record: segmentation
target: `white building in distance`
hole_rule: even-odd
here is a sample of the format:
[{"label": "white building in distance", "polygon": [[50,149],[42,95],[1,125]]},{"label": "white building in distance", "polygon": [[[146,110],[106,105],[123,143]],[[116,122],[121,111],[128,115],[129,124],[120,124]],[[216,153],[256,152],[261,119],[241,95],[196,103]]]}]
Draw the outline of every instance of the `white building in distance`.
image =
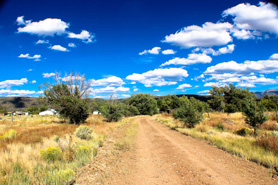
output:
[{"label": "white building in distance", "polygon": [[43,115],[41,116],[46,115],[56,115],[57,113],[57,111],[53,109],[49,109],[45,111],[39,113],[39,115]]}]

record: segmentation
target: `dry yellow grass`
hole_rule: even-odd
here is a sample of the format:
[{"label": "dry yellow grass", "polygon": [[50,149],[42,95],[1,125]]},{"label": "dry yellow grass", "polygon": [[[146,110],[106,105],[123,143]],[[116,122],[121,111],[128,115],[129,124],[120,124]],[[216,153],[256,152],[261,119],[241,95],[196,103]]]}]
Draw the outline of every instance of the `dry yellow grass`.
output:
[{"label": "dry yellow grass", "polygon": [[209,118],[207,114],[204,115],[205,119],[202,122],[202,124],[210,126],[215,127],[219,124],[223,124],[226,130],[232,131],[232,132],[236,131],[236,130],[244,127],[248,127],[249,126],[245,123],[244,116],[243,117],[242,113],[229,113],[231,114],[225,113],[210,113],[209,116]]},{"label": "dry yellow grass", "polygon": [[[17,184],[23,184],[27,183],[36,184],[50,184],[59,182],[59,179],[51,179],[51,173],[55,170],[62,170],[71,169],[75,170],[86,162],[90,158],[83,159],[81,155],[78,160],[73,161],[73,157],[70,161],[73,154],[67,153],[69,148],[76,150],[81,146],[92,148],[94,151],[96,146],[97,147],[101,145],[106,135],[110,134],[114,129],[122,124],[125,124],[128,120],[128,118],[118,123],[107,123],[102,121],[103,119],[101,115],[94,116],[91,116],[87,119],[85,124],[93,128],[93,140],[89,141],[83,140],[75,136],[75,131],[78,126],[64,123],[59,117],[50,116],[39,117],[41,116],[21,116],[15,117],[13,124],[9,122],[10,117],[5,117],[0,122],[0,136],[12,129],[16,130],[18,134],[16,138],[12,139],[0,139],[0,183]],[[42,159],[40,155],[40,151],[50,146],[64,149],[63,150],[64,156],[63,160],[57,163],[50,163]],[[40,178],[44,179],[44,182],[39,182]],[[57,141],[59,137],[62,141]]]}]

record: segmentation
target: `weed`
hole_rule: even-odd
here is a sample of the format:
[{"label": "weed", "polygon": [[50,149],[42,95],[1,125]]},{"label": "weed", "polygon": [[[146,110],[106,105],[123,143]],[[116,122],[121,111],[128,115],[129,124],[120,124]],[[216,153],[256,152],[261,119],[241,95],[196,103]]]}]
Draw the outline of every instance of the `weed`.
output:
[{"label": "weed", "polygon": [[66,184],[71,181],[75,179],[75,172],[71,169],[65,169],[67,170],[62,170],[58,172],[58,175],[62,182],[62,184]]},{"label": "weed", "polygon": [[196,128],[195,126],[196,130],[197,130],[201,132],[208,132],[209,129],[208,126],[202,124],[198,124],[197,126],[196,124]]},{"label": "weed", "polygon": [[220,131],[224,131],[225,129],[224,124],[223,123],[219,123],[216,125],[216,129]]},{"label": "weed", "polygon": [[54,141],[58,143],[59,139],[60,139],[59,136],[55,136],[54,139]]},{"label": "weed", "polygon": [[91,135],[92,133],[92,128],[91,128],[88,126],[79,126],[76,130],[76,136],[80,138],[80,139],[89,140],[93,137]]},{"label": "weed", "polygon": [[114,144],[115,148],[115,149],[119,150],[123,150],[126,151],[130,149],[130,146],[128,142],[124,141],[120,142],[119,141]]},{"label": "weed", "polygon": [[54,147],[49,146],[49,147],[45,149],[40,151],[40,154],[43,159],[47,161],[51,161],[53,162],[57,160],[61,160],[62,156],[62,150],[60,148]]},{"label": "weed", "polygon": [[3,135],[3,139],[13,139],[17,137],[17,131],[16,131],[13,129],[10,130],[4,133],[6,134]]}]

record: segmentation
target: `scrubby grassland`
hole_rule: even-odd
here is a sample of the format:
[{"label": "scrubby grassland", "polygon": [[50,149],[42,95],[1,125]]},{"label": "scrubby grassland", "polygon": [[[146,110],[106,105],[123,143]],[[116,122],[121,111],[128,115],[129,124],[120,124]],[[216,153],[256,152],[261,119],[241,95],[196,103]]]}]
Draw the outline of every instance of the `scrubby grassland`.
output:
[{"label": "scrubby grassland", "polygon": [[253,130],[246,124],[244,120],[244,116],[240,113],[233,113],[229,114],[225,113],[211,113],[209,115],[204,113],[204,120],[193,128],[188,128],[184,127],[184,123],[174,119],[173,117],[167,114],[163,114],[157,115],[153,118],[169,127],[187,135],[197,138],[206,140],[213,145],[228,152],[233,154],[258,163],[268,167],[278,167],[278,140],[277,123],[273,120],[275,120],[273,114],[275,113],[269,113],[270,120],[263,124],[259,129],[257,137],[253,136]]},{"label": "scrubby grassland", "polygon": [[124,119],[117,123],[110,123],[104,122],[102,116],[90,116],[84,125],[92,129],[91,139],[87,140],[78,138],[75,133],[78,126],[65,123],[63,120],[58,117],[52,116],[40,117],[42,116],[15,116],[12,124],[11,121],[11,117],[5,116],[0,121],[0,184],[64,184],[73,181],[78,168],[79,168],[92,159],[97,153],[98,148],[101,147],[107,135],[113,131],[113,129],[127,123],[128,119]]}]

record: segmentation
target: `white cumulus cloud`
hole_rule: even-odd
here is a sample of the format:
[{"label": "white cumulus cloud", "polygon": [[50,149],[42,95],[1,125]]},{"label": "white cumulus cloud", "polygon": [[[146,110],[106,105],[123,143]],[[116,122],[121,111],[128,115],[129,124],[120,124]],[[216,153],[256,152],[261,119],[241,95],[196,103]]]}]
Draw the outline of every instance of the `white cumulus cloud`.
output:
[{"label": "white cumulus cloud", "polygon": [[48,47],[53,50],[65,52],[66,52],[70,51],[66,48],[60,45],[56,45]]},{"label": "white cumulus cloud", "polygon": [[68,37],[71,38],[79,39],[86,43],[90,43],[93,42],[94,35],[85,30],[82,30],[80,34],[76,34],[71,32],[68,33]]},{"label": "white cumulus cloud", "polygon": [[23,33],[34,34],[40,36],[48,36],[61,35],[66,33],[66,29],[69,28],[69,24],[65,22],[60,19],[54,18],[47,18],[47,19],[37,22],[31,22],[31,21],[28,23],[23,27],[19,27],[18,29],[18,33]]},{"label": "white cumulus cloud", "polygon": [[155,54],[155,55],[159,54],[159,53],[161,49],[160,47],[155,47],[150,50],[144,50],[144,51],[139,53],[139,55],[150,54]]},{"label": "white cumulus cloud", "polygon": [[19,80],[9,80],[1,81],[0,84],[0,88],[10,88],[12,86],[18,86],[26,84],[28,82],[27,78],[22,78]]},{"label": "white cumulus cloud", "polygon": [[21,17],[17,17],[16,21],[18,26],[19,25],[24,25],[31,22],[29,19],[29,21],[25,21],[24,18],[24,16],[19,16]]},{"label": "white cumulus cloud", "polygon": [[272,60],[278,60],[278,53],[276,53],[274,54],[269,58]]},{"label": "white cumulus cloud", "polygon": [[229,30],[234,26],[227,22],[223,23],[214,23],[208,22],[204,24],[203,23],[202,27],[194,25],[192,26],[185,27],[181,30],[175,33],[176,34],[171,34],[165,37],[165,38],[162,42],[170,43],[170,44],[174,45],[179,46],[182,48],[203,47],[208,47],[225,45],[232,41],[232,37],[230,35]]},{"label": "white cumulus cloud", "polygon": [[91,86],[121,86],[125,84],[125,83],[121,78],[114,76],[112,76],[107,78],[96,80],[92,79],[91,82]]},{"label": "white cumulus cloud", "polygon": [[204,91],[199,91],[198,94],[208,94],[209,92],[209,90],[202,90]]},{"label": "white cumulus cloud", "polygon": [[49,78],[56,75],[54,74],[56,73],[42,73],[44,79],[45,78]]},{"label": "white cumulus cloud", "polygon": [[141,74],[135,73],[126,77],[127,80],[135,81],[143,84],[147,87],[158,86],[172,85],[177,84],[177,81],[180,81],[189,75],[185,69],[177,68],[167,68],[165,69],[159,69],[151,70],[147,72]]},{"label": "white cumulus cloud", "polygon": [[37,55],[31,56],[30,57],[29,53],[25,54],[21,54],[17,57],[20,58],[33,59],[36,61],[40,61],[41,55],[35,54]]},{"label": "white cumulus cloud", "polygon": [[164,50],[163,49],[162,54],[167,55],[175,54],[176,52],[175,51],[171,49],[166,49],[168,50]]},{"label": "white cumulus cloud", "polygon": [[189,84],[183,84],[179,85],[176,89],[183,89],[187,87],[193,87]]},{"label": "white cumulus cloud", "polygon": [[35,43],[38,44],[48,44],[49,42],[49,40],[39,40]]},{"label": "white cumulus cloud", "polygon": [[69,43],[68,46],[69,47],[75,48],[77,46],[73,43]]},{"label": "white cumulus cloud", "polygon": [[11,96],[27,96],[36,94],[36,91],[24,90],[14,90],[4,89],[0,89],[0,95]]},{"label": "white cumulus cloud", "polygon": [[278,12],[276,8],[273,4],[269,3],[260,2],[258,6],[247,3],[245,4],[243,3],[228,9],[223,12],[223,17],[232,16],[233,18],[234,23],[238,28],[246,30],[257,30],[259,31],[273,33],[278,34]]},{"label": "white cumulus cloud", "polygon": [[177,57],[166,62],[162,64],[161,65],[161,66],[172,65],[190,65],[200,63],[210,63],[212,60],[213,59],[209,56],[203,53],[201,54],[192,53],[194,54],[190,54],[189,53],[188,58],[181,58]]},{"label": "white cumulus cloud", "polygon": [[106,93],[121,93],[130,91],[130,89],[125,87],[118,87],[106,86],[108,87],[95,89],[91,88],[90,90],[91,94],[95,94]]},{"label": "white cumulus cloud", "polygon": [[206,71],[205,70],[205,74],[225,73],[250,74],[251,73],[271,73],[278,72],[278,60],[266,60],[252,61],[248,61],[248,60],[243,63],[238,63],[234,61],[232,61],[220,63],[214,66],[208,67]]}]

